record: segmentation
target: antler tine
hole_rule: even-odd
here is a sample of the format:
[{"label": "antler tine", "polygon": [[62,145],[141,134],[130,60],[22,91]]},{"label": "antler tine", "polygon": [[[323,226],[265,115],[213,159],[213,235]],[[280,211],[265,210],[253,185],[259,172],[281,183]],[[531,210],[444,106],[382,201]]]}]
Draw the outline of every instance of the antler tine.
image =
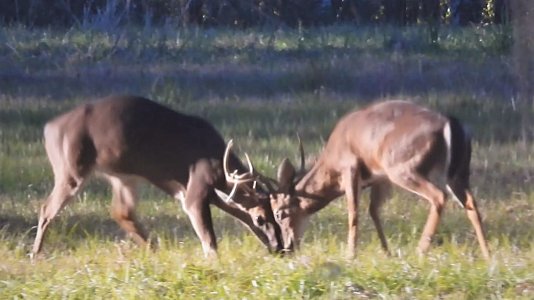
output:
[{"label": "antler tine", "polygon": [[[260,179],[263,184],[268,189],[270,193],[276,191],[276,190],[272,184],[277,184],[276,180],[266,176],[255,170],[247,153],[245,153],[246,158],[249,166],[250,174],[254,175],[258,179]],[[254,184],[255,188],[256,184]]]},{"label": "antler tine", "polygon": [[[239,175],[237,174],[238,170],[234,170],[231,174],[228,170],[228,157],[231,149],[233,145],[233,140],[230,140],[227,145],[224,155],[223,160],[223,168],[227,182],[235,183],[233,184],[236,185],[243,183],[252,181],[255,178],[251,177],[252,173],[246,173]],[[249,165],[249,169],[253,170],[251,166],[250,160],[247,154],[247,158]]]},{"label": "antler tine", "polygon": [[233,186],[231,191],[227,198],[229,199],[233,199],[234,196],[236,192],[238,185],[239,184],[234,184],[234,186]]},{"label": "antler tine", "polygon": [[228,167],[227,165],[228,161],[228,157],[230,150],[233,145],[233,141],[234,140],[230,139],[226,146],[223,158],[223,169],[225,176],[225,177],[228,182],[230,178],[230,174],[228,171]]},{"label": "antler tine", "polygon": [[[259,180],[272,194],[276,190],[272,184],[277,184],[276,180],[270,178],[262,174],[255,170],[253,165],[248,154],[246,152],[245,155],[249,171],[245,173],[238,175],[235,169],[231,174],[228,170],[228,157],[231,149],[233,145],[233,140],[230,140],[227,145],[224,156],[223,161],[223,168],[227,182],[233,183],[234,185],[231,193],[232,197],[238,185],[248,182],[253,181]],[[248,189],[249,187],[243,184],[242,188]]]},{"label": "antler tine", "polygon": [[254,168],[252,164],[248,154],[245,151],[245,155],[249,169],[249,173],[252,174],[254,174]]},{"label": "antler tine", "polygon": [[[274,183],[278,183],[273,179],[266,176],[255,170],[253,165],[248,154],[246,152],[245,155],[249,169],[250,174],[254,177],[261,180],[261,181],[269,191],[269,192],[273,192],[276,190],[272,184]],[[257,181],[255,179],[253,188],[255,191],[256,183]]]},{"label": "antler tine", "polygon": [[302,174],[305,172],[305,156],[302,141],[300,137],[300,135],[297,131],[297,136],[299,144],[299,150],[301,158],[300,162],[301,162],[300,166],[300,170],[299,173]]}]

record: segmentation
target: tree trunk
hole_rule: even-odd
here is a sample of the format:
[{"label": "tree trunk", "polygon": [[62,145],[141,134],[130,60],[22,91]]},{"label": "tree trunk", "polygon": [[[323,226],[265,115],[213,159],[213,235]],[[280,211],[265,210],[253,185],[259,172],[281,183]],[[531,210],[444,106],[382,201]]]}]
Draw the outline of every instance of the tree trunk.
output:
[{"label": "tree trunk", "polygon": [[383,4],[384,8],[384,14],[386,19],[386,23],[394,25],[405,25],[406,23],[405,17],[406,11],[406,0],[384,0]]},{"label": "tree trunk", "polygon": [[511,19],[510,10],[510,0],[495,0],[494,3],[494,23],[498,24],[502,24],[509,23]]},{"label": "tree trunk", "polygon": [[452,24],[457,25],[464,26],[470,23],[480,23],[482,16],[482,10],[483,6],[482,4],[482,0],[450,0],[450,7],[452,14]]},{"label": "tree trunk", "polygon": [[534,1],[530,0],[517,0],[511,1],[512,7],[513,36],[514,40],[513,51],[514,58],[518,92],[517,94],[518,106],[522,115],[522,137],[525,144],[532,140],[534,132],[531,126],[534,108]]},{"label": "tree trunk", "polygon": [[434,44],[438,42],[438,38],[440,19],[440,0],[427,0],[422,2],[422,12],[426,23],[429,29],[429,38],[431,43]]}]

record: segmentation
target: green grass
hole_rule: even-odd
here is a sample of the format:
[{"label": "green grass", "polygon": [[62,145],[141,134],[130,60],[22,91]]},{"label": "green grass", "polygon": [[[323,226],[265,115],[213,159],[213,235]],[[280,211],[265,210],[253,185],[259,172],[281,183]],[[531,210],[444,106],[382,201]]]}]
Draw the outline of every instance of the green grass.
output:
[{"label": "green grass", "polygon": [[[174,30],[160,27],[147,32],[124,28],[116,32],[86,32],[0,28],[0,258],[0,299],[158,299],[162,298],[205,299],[290,299],[307,298],[340,299],[358,298],[415,299],[531,299],[534,295],[534,195],[532,184],[534,173],[534,144],[520,141],[520,114],[511,102],[514,84],[506,28],[490,27],[441,30],[439,46],[426,44],[424,29],[330,27],[319,29],[278,31],[268,30]],[[52,174],[42,146],[42,127],[48,119],[84,101],[113,93],[140,94],[185,112],[200,115],[211,121],[227,140],[233,138],[240,153],[248,152],[259,170],[273,176],[280,161],[285,157],[297,160],[296,132],[302,136],[310,166],[336,121],[348,111],[384,97],[407,98],[456,115],[472,127],[474,139],[472,185],[479,202],[493,256],[489,262],[483,261],[470,225],[462,210],[451,201],[444,214],[436,243],[426,257],[418,257],[414,250],[426,217],[427,203],[399,189],[383,208],[383,222],[393,256],[384,255],[367,211],[367,193],[362,200],[357,259],[346,259],[346,218],[344,198],[337,200],[313,217],[300,251],[290,257],[272,257],[249,232],[235,220],[213,207],[215,228],[219,241],[219,259],[204,260],[201,246],[179,204],[152,187],[144,187],[137,214],[160,246],[154,253],[123,240],[123,234],[109,216],[110,190],[102,180],[93,180],[51,225],[42,260],[31,261],[27,255],[33,240],[39,205],[52,188]]]}]

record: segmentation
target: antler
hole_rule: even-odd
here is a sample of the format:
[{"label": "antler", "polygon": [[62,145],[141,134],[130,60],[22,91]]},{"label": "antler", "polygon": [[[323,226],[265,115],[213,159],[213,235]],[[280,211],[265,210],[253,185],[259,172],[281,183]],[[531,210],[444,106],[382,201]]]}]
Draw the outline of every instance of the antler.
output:
[{"label": "antler", "polygon": [[[305,155],[302,141],[300,137],[300,135],[297,131],[297,138],[299,143],[300,163],[300,168],[297,174],[294,179],[294,182],[296,182],[302,178],[305,174],[306,173],[305,164]],[[276,180],[266,176],[256,171],[254,173],[261,181],[269,191],[271,193],[272,193],[278,190],[278,187],[280,183]],[[248,155],[247,158],[248,160]]]},{"label": "antler", "polygon": [[301,141],[300,135],[297,131],[297,136],[299,144],[300,162],[300,168],[295,177],[294,181],[295,183],[299,181],[306,173],[305,166],[305,157],[302,140]]},{"label": "antler", "polygon": [[224,155],[223,160],[223,168],[226,180],[229,183],[233,183],[234,185],[229,195],[228,194],[228,199],[232,199],[236,191],[238,186],[244,183],[250,182],[255,180],[254,169],[250,160],[248,154],[245,154],[247,162],[249,168],[249,172],[245,173],[239,175],[237,169],[230,173],[228,169],[228,157],[231,149],[233,145],[233,140],[230,140],[227,145]]},{"label": "antler", "polygon": [[[264,187],[266,187],[269,193],[276,191],[275,186],[279,184],[277,181],[269,177],[262,174],[256,170],[255,170],[248,154],[246,152],[245,155],[249,171],[240,175],[237,174],[238,170],[234,170],[231,174],[229,171],[228,162],[228,158],[230,151],[233,146],[233,140],[230,140],[227,145],[224,155],[223,162],[223,167],[225,175],[226,181],[235,184],[229,196],[229,200],[234,195],[238,185],[252,181],[254,181],[254,188],[258,180]],[[245,184],[243,187],[249,188]],[[253,192],[250,189],[249,192]]]},{"label": "antler", "polygon": [[301,161],[300,167],[299,174],[304,174],[305,172],[305,156],[302,142],[299,133],[297,133],[297,136],[299,144],[299,150],[301,158],[300,163]]}]

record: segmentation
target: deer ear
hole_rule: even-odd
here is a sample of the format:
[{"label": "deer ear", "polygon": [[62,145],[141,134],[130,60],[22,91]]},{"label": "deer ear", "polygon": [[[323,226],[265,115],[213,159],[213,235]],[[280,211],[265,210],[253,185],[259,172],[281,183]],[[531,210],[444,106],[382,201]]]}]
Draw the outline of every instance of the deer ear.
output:
[{"label": "deer ear", "polygon": [[289,160],[290,159],[285,158],[279,166],[277,175],[277,179],[279,183],[279,192],[285,193],[289,193],[292,187],[296,172],[294,167]]},{"label": "deer ear", "polygon": [[218,197],[226,203],[235,203],[231,197],[229,195],[222,191],[218,189],[214,189],[214,190]]}]

